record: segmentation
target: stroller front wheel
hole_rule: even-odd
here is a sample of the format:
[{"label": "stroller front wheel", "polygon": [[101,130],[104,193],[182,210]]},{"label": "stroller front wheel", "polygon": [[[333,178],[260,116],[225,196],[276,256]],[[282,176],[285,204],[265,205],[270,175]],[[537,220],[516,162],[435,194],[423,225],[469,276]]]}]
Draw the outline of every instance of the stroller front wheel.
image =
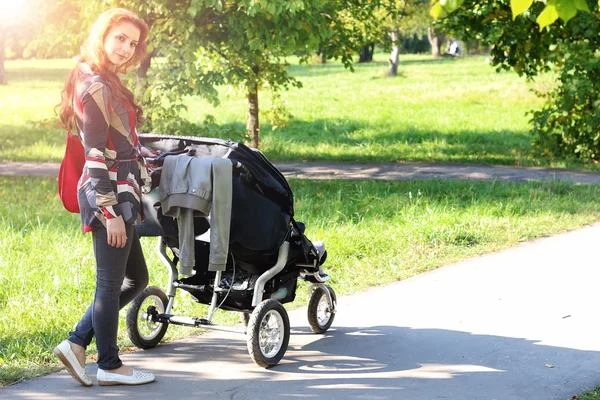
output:
[{"label": "stroller front wheel", "polygon": [[[330,286],[326,285],[323,287],[317,287],[311,294],[308,305],[307,315],[309,324],[314,333],[320,334],[326,332],[332,325],[335,315],[335,309],[337,301],[335,292]],[[327,294],[324,290],[328,290],[333,304],[330,304]]]},{"label": "stroller front wheel", "polygon": [[169,324],[153,321],[152,314],[164,314],[168,303],[167,296],[160,288],[153,286],[148,286],[133,300],[128,309],[126,321],[128,336],[134,345],[143,349],[155,347],[163,339]]},{"label": "stroller front wheel", "polygon": [[278,364],[287,350],[290,336],[290,324],[287,312],[281,303],[271,298],[260,303],[253,311],[248,322],[247,333],[247,345],[250,356],[257,365],[265,368],[269,368]]}]

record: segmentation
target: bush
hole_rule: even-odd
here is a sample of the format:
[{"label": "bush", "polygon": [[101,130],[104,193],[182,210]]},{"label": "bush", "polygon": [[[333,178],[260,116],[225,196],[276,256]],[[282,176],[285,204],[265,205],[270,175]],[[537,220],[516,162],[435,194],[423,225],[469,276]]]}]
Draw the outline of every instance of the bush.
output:
[{"label": "bush", "polygon": [[600,124],[600,113],[598,109],[600,102],[600,58],[598,52],[590,46],[589,41],[582,41],[566,45],[563,52],[562,62],[558,67],[558,86],[548,94],[538,94],[548,99],[542,110],[531,112],[535,147],[538,152],[546,155],[564,158],[579,158],[585,160],[600,160],[600,137],[598,128]]}]

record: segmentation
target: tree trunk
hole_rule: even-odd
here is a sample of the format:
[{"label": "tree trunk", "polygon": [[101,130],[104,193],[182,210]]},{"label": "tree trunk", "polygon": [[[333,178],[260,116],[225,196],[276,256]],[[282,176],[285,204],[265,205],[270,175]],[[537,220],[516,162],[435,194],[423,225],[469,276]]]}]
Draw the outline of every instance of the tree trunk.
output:
[{"label": "tree trunk", "polygon": [[[149,85],[147,80],[149,70],[151,65],[152,58],[156,56],[158,52],[158,48],[154,48],[152,51],[147,53],[145,57],[142,61],[137,71],[136,88],[136,96],[143,104],[143,97]],[[146,17],[146,22],[149,30],[151,29],[154,21]]]},{"label": "tree trunk", "polygon": [[6,36],[5,32],[1,31],[0,32],[0,84],[5,84],[5,72],[4,68],[5,58],[5,47],[6,41],[5,36]]},{"label": "tree trunk", "polygon": [[400,45],[399,41],[400,37],[399,31],[395,30],[390,33],[390,35],[392,42],[392,51],[390,57],[388,61],[388,76],[397,76],[399,59]]},{"label": "tree trunk", "polygon": [[255,76],[253,80],[249,85],[247,98],[248,102],[248,111],[246,131],[251,140],[250,146],[254,148],[258,148],[260,143],[260,139],[259,135],[260,131],[259,116],[258,91],[257,74],[258,76],[258,67],[254,66],[253,69]]},{"label": "tree trunk", "polygon": [[317,62],[317,63],[322,64],[326,64],[326,59],[323,53],[321,52],[320,52],[316,54]]},{"label": "tree trunk", "polygon": [[359,55],[359,63],[370,62],[371,62],[373,58],[374,48],[375,43],[369,43],[367,44],[361,48]]},{"label": "tree trunk", "polygon": [[142,96],[149,85],[147,78],[149,69],[151,65],[151,60],[156,54],[156,50],[154,50],[146,55],[146,56],[142,61],[137,71],[136,92],[136,96]]},{"label": "tree trunk", "polygon": [[441,52],[440,48],[445,40],[445,35],[440,33],[436,33],[432,27],[428,27],[428,39],[431,46],[432,58],[438,58],[441,56]]}]

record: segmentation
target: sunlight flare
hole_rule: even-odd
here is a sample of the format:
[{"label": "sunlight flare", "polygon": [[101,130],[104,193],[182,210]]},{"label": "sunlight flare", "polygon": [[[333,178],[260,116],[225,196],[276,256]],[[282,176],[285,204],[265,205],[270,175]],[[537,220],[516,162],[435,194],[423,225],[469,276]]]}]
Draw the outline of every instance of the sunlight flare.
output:
[{"label": "sunlight flare", "polygon": [[24,20],[29,9],[31,4],[31,0],[22,0],[18,1],[10,0],[0,0],[0,27],[4,27],[10,23],[11,24],[17,23]]}]

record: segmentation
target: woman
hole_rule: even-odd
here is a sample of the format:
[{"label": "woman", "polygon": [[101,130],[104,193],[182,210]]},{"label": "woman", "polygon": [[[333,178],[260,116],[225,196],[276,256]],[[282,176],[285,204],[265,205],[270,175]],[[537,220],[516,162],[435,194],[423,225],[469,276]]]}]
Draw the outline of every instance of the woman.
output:
[{"label": "woman", "polygon": [[140,62],[145,56],[148,28],[145,22],[127,10],[113,9],[103,13],[96,22],[76,66],[71,72],[63,90],[59,116],[69,131],[74,123],[85,148],[86,164],[78,185],[78,198],[84,233],[91,232],[96,263],[96,288],[93,302],[68,338],[55,348],[54,352],[75,379],[85,386],[93,384],[85,370],[85,351],[95,334],[98,353],[98,385],[136,385],[153,382],[154,374],[141,372],[123,364],[118,356],[117,335],[119,310],[132,300],[148,284],[148,274],[139,239],[133,225],[141,221],[140,187],[147,174],[142,156],[152,156],[151,152],[139,144],[135,125],[142,121],[142,110],[134,101],[133,94],[121,82],[117,74],[123,73]]}]

